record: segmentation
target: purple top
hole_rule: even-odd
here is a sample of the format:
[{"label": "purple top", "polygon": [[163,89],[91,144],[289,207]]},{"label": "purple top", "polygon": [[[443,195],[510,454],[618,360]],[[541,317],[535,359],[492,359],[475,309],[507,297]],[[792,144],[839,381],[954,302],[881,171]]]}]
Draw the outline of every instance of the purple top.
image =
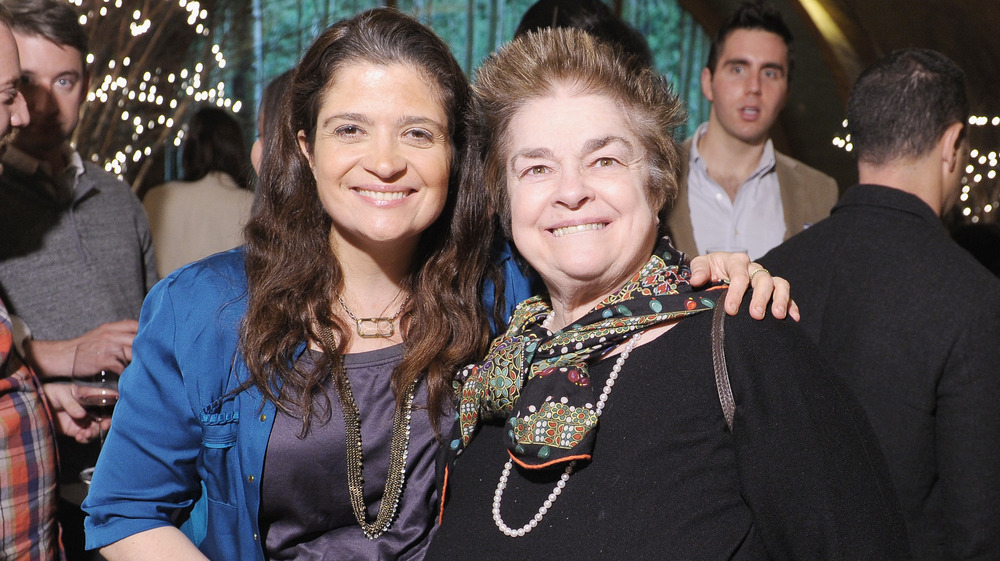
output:
[{"label": "purple top", "polygon": [[[421,560],[429,541],[438,498],[435,476],[435,458],[438,446],[425,406],[427,397],[426,387],[422,382],[415,393],[404,486],[396,517],[389,529],[376,539],[370,540],[363,534],[350,505],[347,478],[345,431],[342,409],[331,380],[328,386],[332,409],[329,420],[314,417],[309,434],[300,439],[301,421],[278,411],[267,447],[262,479],[262,496],[259,514],[267,559]],[[344,363],[360,413],[363,448],[363,474],[368,520],[374,521],[386,484],[395,400],[390,385],[391,372],[402,360],[404,346],[398,345],[384,349],[344,356]],[[300,367],[312,368],[315,357],[308,351],[300,360]]]}]

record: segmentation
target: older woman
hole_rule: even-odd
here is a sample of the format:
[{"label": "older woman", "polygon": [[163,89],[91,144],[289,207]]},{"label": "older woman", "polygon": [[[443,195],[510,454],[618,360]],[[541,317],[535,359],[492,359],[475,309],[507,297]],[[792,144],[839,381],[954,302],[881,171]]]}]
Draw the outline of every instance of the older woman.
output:
[{"label": "older woman", "polygon": [[[546,292],[519,305],[506,334],[495,341],[485,361],[466,369],[442,522],[427,559],[528,559],[892,559],[906,557],[905,535],[882,460],[860,408],[816,359],[816,352],[794,325],[770,319],[751,327],[743,314],[726,322],[725,345],[730,389],[713,374],[710,329],[717,291],[693,291],[677,252],[658,233],[658,218],[676,190],[677,146],[669,136],[682,112],[664,80],[650,72],[634,74],[612,49],[575,30],[547,30],[513,42],[486,61],[477,74],[476,148],[483,167],[480,184],[497,199],[506,228],[521,254],[545,282]],[[728,426],[723,395],[735,397],[735,417]]]},{"label": "older woman", "polygon": [[[437,497],[434,468],[440,422],[448,412],[456,367],[482,355],[488,341],[487,318],[479,303],[490,240],[453,236],[459,169],[456,160],[464,145],[461,115],[469,99],[468,84],[446,45],[424,26],[392,10],[373,10],[331,26],[315,40],[294,72],[275,134],[268,135],[262,163],[259,204],[247,228],[247,246],[177,270],[155,287],[146,300],[130,366],[121,379],[121,399],[86,502],[88,545],[111,559],[419,559],[428,543]],[[507,300],[518,299],[526,283],[509,258],[501,263]],[[746,286],[746,259],[730,262]]]}]

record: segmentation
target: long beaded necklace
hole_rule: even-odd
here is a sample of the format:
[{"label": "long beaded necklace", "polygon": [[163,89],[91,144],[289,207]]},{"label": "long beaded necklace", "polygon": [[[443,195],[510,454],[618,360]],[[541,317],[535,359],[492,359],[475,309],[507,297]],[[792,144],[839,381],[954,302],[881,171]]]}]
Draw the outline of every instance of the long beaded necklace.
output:
[{"label": "long beaded necklace", "polygon": [[[374,522],[367,522],[367,507],[364,501],[363,454],[359,409],[355,401],[341,355],[335,359],[331,372],[336,368],[343,380],[343,391],[339,393],[345,422],[348,486],[352,509],[357,520],[366,537],[374,540],[387,530],[393,522],[402,493],[410,433],[412,405],[416,386],[416,381],[409,386],[404,404],[396,407],[394,414],[388,473],[380,507]],[[336,349],[330,327],[320,326],[319,334],[329,349]]]},{"label": "long beaded necklace", "polygon": [[[492,514],[494,522],[501,532],[510,537],[523,537],[539,524],[562,492],[575,468],[576,460],[571,461],[566,467],[552,491],[534,516],[528,523],[517,529],[510,528],[503,520],[500,510],[504,491],[513,467],[513,461],[509,458],[505,465],[495,492],[492,507]],[[633,335],[613,366],[612,370],[595,407],[595,416],[600,417],[615,383],[625,362],[636,345],[643,332],[639,331]],[[551,313],[542,325],[548,329],[548,322],[552,317]]]}]

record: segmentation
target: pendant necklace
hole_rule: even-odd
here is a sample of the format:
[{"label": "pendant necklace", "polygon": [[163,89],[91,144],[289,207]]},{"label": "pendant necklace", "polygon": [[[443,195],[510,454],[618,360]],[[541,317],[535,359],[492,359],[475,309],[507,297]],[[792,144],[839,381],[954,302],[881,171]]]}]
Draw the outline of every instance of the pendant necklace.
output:
[{"label": "pendant necklace", "polygon": [[[365,536],[371,539],[377,538],[391,526],[396,513],[403,489],[411,423],[412,404],[416,387],[416,381],[409,386],[403,406],[397,405],[394,413],[388,472],[380,506],[375,521],[368,523],[367,518],[367,507],[364,501],[363,454],[360,420],[360,415],[343,362],[343,355],[338,355],[331,367],[331,375],[335,370],[343,379],[343,391],[338,393],[342,407],[345,424],[347,459],[348,488],[353,512]],[[336,348],[330,328],[321,325],[319,333],[325,345],[331,350]]]},{"label": "pendant necklace", "polygon": [[[503,521],[500,511],[504,491],[513,468],[513,461],[509,458],[506,463],[495,492],[492,507],[492,517],[497,527],[506,535],[510,537],[523,537],[539,524],[562,492],[572,473],[576,464],[576,460],[569,462],[552,491],[532,519],[525,525],[517,529],[511,528]],[[624,364],[643,333],[639,330],[631,338],[623,351],[617,359],[595,407],[595,416],[600,417],[610,394]],[[548,330],[548,319],[552,317],[551,314],[542,325]]]},{"label": "pendant necklace", "polygon": [[347,306],[342,297],[338,294],[337,299],[347,314],[356,324],[356,330],[359,336],[363,338],[389,338],[393,336],[395,331],[394,325],[410,298],[409,294],[394,314],[391,318],[386,316],[361,318],[357,317]]}]

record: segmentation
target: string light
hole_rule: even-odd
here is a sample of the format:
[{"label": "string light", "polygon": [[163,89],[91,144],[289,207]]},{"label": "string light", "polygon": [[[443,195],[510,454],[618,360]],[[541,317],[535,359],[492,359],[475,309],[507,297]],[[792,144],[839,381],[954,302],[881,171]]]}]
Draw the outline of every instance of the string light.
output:
[{"label": "string light", "polygon": [[[996,168],[1000,167],[997,150],[986,151],[982,148],[972,148],[969,153],[969,161],[964,170],[964,175],[961,179],[962,186],[958,201],[965,204],[961,209],[961,214],[973,223],[978,223],[984,215],[988,214],[1000,207],[1000,186],[997,180],[998,173]],[[1000,127],[1000,116],[971,115],[968,120],[968,124],[973,127]],[[850,134],[833,136],[832,145],[851,153],[853,146],[850,141]],[[973,189],[982,194],[979,199],[985,198],[990,199],[980,206],[971,203]],[[842,122],[843,129],[848,129],[848,120]]]},{"label": "string light", "polygon": [[[224,82],[217,80],[213,86],[208,86],[210,75],[226,67],[227,61],[222,45],[216,43],[211,46],[210,57],[191,66],[167,72],[161,67],[145,69],[139,77],[125,77],[133,61],[129,56],[112,57],[92,79],[93,89],[86,94],[86,100],[104,104],[117,99],[119,121],[131,127],[132,143],[109,158],[103,155],[93,154],[90,159],[97,163],[104,156],[103,168],[123,178],[130,165],[139,164],[144,157],[150,156],[164,140],[178,147],[183,140],[184,130],[174,121],[173,114],[185,96],[200,102],[209,102],[237,113],[242,109],[242,102],[227,95],[227,88]],[[123,16],[128,20],[131,37],[137,37],[150,33],[154,22],[139,9],[133,7],[123,8],[123,0],[92,0],[93,9],[80,17],[81,25],[98,25],[100,18],[118,15],[113,10],[129,9]],[[197,0],[163,0],[173,2],[184,11],[186,24],[199,36],[209,37],[208,12]],[[65,0],[78,7],[82,7],[85,0]],[[87,64],[95,62],[95,54],[87,54]],[[165,89],[170,95],[181,97],[165,97],[160,91]]]}]

